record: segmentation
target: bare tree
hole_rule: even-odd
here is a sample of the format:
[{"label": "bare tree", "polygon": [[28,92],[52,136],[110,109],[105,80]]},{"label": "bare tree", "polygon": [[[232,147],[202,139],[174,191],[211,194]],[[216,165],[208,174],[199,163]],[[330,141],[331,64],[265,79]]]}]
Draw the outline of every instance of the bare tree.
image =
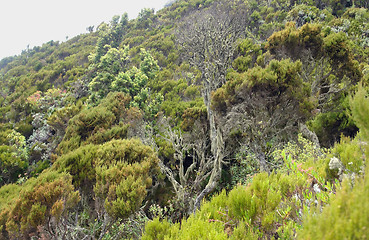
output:
[{"label": "bare tree", "polygon": [[208,153],[209,145],[208,130],[207,123],[201,123],[198,119],[193,125],[193,127],[190,132],[184,132],[179,129],[172,128],[169,122],[169,120],[164,117],[160,120],[161,137],[173,145],[174,153],[174,157],[173,168],[168,167],[163,161],[159,163],[160,167],[165,174],[172,185],[178,201],[185,206],[187,206],[189,211],[191,211],[194,204],[194,197],[201,189],[203,182],[210,176],[213,165],[212,156]]},{"label": "bare tree", "polygon": [[211,107],[211,93],[221,86],[225,83],[227,70],[231,65],[234,56],[237,40],[244,35],[249,12],[243,7],[242,1],[231,1],[226,3],[215,3],[209,8],[195,13],[186,18],[183,25],[179,29],[177,33],[177,42],[182,48],[184,57],[193,66],[197,67],[201,72],[202,95],[207,111],[209,126],[209,133],[211,156],[207,158],[204,164],[212,167],[208,169],[209,179],[205,187],[197,196],[194,203],[194,210],[198,209],[204,196],[214,190],[217,185],[220,178],[223,164],[224,153],[224,145],[221,126],[216,123],[216,117]]}]

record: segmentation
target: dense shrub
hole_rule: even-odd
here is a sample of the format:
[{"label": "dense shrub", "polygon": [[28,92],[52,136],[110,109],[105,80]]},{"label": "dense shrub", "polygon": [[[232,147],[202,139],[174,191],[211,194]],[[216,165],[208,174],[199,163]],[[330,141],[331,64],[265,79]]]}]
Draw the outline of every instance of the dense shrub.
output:
[{"label": "dense shrub", "polygon": [[157,170],[157,159],[156,155],[151,148],[142,144],[139,140],[132,139],[130,140],[113,140],[101,145],[88,145],[80,147],[75,150],[63,155],[54,163],[53,168],[61,172],[66,171],[72,175],[74,186],[81,189],[83,195],[89,197],[93,195],[97,204],[104,207],[101,209],[94,209],[98,212],[104,212],[104,208],[113,218],[123,218],[127,217],[138,209],[146,196],[148,188],[151,186],[153,177]]},{"label": "dense shrub", "polygon": [[[321,213],[314,213],[306,216],[306,220],[301,231],[299,231],[299,238],[304,239],[315,239],[319,238],[330,239],[344,238],[351,239],[363,239],[367,237],[369,233],[369,229],[367,227],[369,223],[368,206],[367,196],[369,195],[369,178],[367,174],[365,176],[356,178],[355,182],[349,177],[343,182],[342,187],[337,193],[330,205],[323,209]],[[361,141],[365,141],[369,140],[368,130],[369,128],[367,121],[368,115],[368,99],[366,98],[367,92],[359,85],[359,89],[355,96],[351,99],[350,103],[352,111],[352,116],[354,120],[359,127],[361,132],[358,137]],[[337,150],[341,155],[343,159],[350,171],[356,172],[362,163],[361,159],[366,160],[368,153],[368,147],[357,141],[350,143],[341,143]],[[368,173],[369,167],[365,166],[365,173]],[[342,154],[343,150],[345,152],[352,152],[349,154]],[[353,161],[351,165],[347,161]],[[356,156],[352,153],[357,153]],[[342,147],[346,145],[346,148]]]},{"label": "dense shrub", "polygon": [[127,137],[127,132],[128,124],[135,119],[141,116],[133,109],[128,107],[130,99],[131,98],[122,93],[117,92],[111,93],[97,106],[84,109],[70,120],[64,137],[57,150],[59,154],[63,154],[78,148],[82,144],[87,144],[91,143],[96,144],[101,144],[112,139],[121,139]]},{"label": "dense shrub", "polygon": [[74,207],[79,200],[79,192],[75,191],[72,182],[72,178],[69,174],[63,173],[58,173],[54,171],[45,171],[37,178],[31,178],[25,182],[22,187],[14,185],[7,185],[0,189],[2,193],[0,207],[1,210],[0,219],[2,230],[2,237],[14,239],[27,238],[33,235],[40,237],[43,233],[47,236],[58,228],[59,221],[68,214],[68,210]]}]

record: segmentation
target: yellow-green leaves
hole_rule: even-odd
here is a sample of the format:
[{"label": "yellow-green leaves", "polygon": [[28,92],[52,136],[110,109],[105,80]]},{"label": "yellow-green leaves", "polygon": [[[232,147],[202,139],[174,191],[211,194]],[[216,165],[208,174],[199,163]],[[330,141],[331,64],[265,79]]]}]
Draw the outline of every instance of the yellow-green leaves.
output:
[{"label": "yellow-green leaves", "polygon": [[135,120],[135,119],[140,117],[140,113],[136,112],[133,108],[128,109],[128,105],[130,100],[130,97],[122,93],[114,92],[116,93],[111,93],[97,106],[83,109],[80,113],[76,115],[70,120],[63,140],[58,147],[58,153],[63,154],[68,153],[69,151],[77,149],[79,146],[90,143],[95,144],[101,144],[112,139],[121,139],[127,137],[127,130],[129,121]]},{"label": "yellow-green leaves", "polygon": [[[80,199],[79,192],[75,190],[72,184],[72,178],[69,174],[63,173],[58,173],[54,171],[44,171],[37,179],[32,178],[23,184],[22,188],[14,188],[15,192],[20,192],[17,194],[7,195],[8,204],[0,204],[0,224],[2,224],[5,231],[14,238],[20,238],[27,237],[30,233],[40,231],[39,226],[48,226],[52,228],[58,225],[59,220],[68,213],[68,211],[76,205]],[[13,186],[11,185],[7,185],[0,190],[4,190]]]},{"label": "yellow-green leaves", "polygon": [[362,133],[365,140],[369,140],[369,123],[368,119],[369,113],[369,100],[367,96],[367,92],[363,87],[360,83],[356,94],[350,99],[350,104],[352,113],[352,117],[355,122],[355,123],[359,128]]},{"label": "yellow-green leaves", "polygon": [[104,209],[112,216],[116,218],[125,218],[138,209],[147,194],[147,189],[152,185],[152,176],[157,170],[157,156],[150,147],[143,145],[139,140],[133,139],[128,140],[113,140],[101,145],[89,145],[83,146],[59,158],[53,166],[60,171],[68,171],[73,177],[74,183],[76,187],[81,187],[83,194],[87,195],[94,194],[96,201],[104,205]]}]

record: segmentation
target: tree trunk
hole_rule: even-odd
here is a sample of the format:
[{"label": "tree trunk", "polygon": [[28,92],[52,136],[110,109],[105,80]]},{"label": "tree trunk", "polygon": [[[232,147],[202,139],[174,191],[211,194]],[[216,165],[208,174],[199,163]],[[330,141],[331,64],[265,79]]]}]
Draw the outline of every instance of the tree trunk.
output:
[{"label": "tree trunk", "polygon": [[300,122],[298,125],[299,125],[299,129],[303,136],[309,140],[314,143],[317,148],[320,148],[320,145],[319,140],[317,136],[314,131],[309,130],[307,126],[303,123]]},{"label": "tree trunk", "polygon": [[263,171],[268,172],[266,173],[270,173],[270,171],[265,158],[265,154],[264,152],[260,152],[258,156],[260,166],[260,170]]},{"label": "tree trunk", "polygon": [[[207,185],[196,198],[194,204],[192,213],[194,213],[200,208],[202,200],[205,196],[213,191],[217,186],[221,177],[222,166],[223,160],[224,144],[220,128],[216,126],[214,114],[210,107],[210,101],[205,103],[208,109],[208,114],[210,129],[211,151],[214,159],[212,171]],[[204,96],[204,100],[209,98]]]}]

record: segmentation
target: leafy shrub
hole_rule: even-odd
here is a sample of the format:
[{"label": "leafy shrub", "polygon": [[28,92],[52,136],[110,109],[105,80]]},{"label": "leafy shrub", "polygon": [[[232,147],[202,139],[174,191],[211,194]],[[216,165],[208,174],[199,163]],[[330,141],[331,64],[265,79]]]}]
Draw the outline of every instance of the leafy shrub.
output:
[{"label": "leafy shrub", "polygon": [[243,184],[243,185],[248,183],[252,177],[252,175],[253,175],[259,172],[260,168],[256,155],[250,151],[251,150],[244,146],[239,151],[235,156],[235,159],[231,161],[230,170],[229,168],[230,178],[230,186],[235,186],[238,184]]},{"label": "leafy shrub", "polygon": [[153,221],[148,222],[145,228],[145,232],[142,239],[146,240],[163,239],[218,239],[226,239],[227,235],[223,229],[223,224],[219,222],[213,222],[205,221],[194,216],[190,216],[189,218],[179,223],[171,225],[166,221],[160,222],[156,219]]},{"label": "leafy shrub", "polygon": [[168,231],[170,227],[170,223],[167,221],[160,221],[160,219],[158,218],[156,218],[146,224],[145,229],[145,233],[142,237],[142,240],[153,240],[155,239],[160,240],[164,240],[165,236],[168,235]]},{"label": "leafy shrub", "polygon": [[295,5],[288,13],[287,17],[287,21],[291,21],[296,22],[297,26],[301,26],[307,23],[313,23],[315,22],[330,21],[333,17],[329,10],[320,10],[316,7],[314,6],[310,6],[303,4],[299,4],[301,5]]},{"label": "leafy shrub", "polygon": [[54,163],[53,168],[61,172],[65,171],[69,173],[73,176],[73,183],[76,187],[80,188],[84,196],[94,196],[97,203],[105,208],[101,209],[97,208],[97,212],[106,210],[113,218],[123,218],[127,217],[138,209],[147,194],[147,189],[151,186],[153,177],[157,170],[157,159],[156,155],[151,148],[142,144],[139,140],[133,139],[129,140],[113,140],[101,145],[88,145],[77,148],[77,149],[62,156]]},{"label": "leafy shrub", "polygon": [[244,91],[251,89],[255,91],[260,90],[258,91],[268,90],[272,92],[276,91],[281,92],[286,92],[290,97],[298,99],[301,101],[300,107],[304,107],[311,108],[310,104],[306,102],[310,101],[307,99],[308,95],[308,86],[302,82],[302,80],[298,77],[298,73],[301,69],[301,62],[292,62],[290,59],[279,61],[273,60],[264,68],[257,66],[241,74],[233,72],[229,73],[229,81],[219,89],[215,91],[212,97],[212,107],[222,112],[223,108],[220,106],[229,106],[238,102],[237,95]]},{"label": "leafy shrub", "polygon": [[[367,173],[363,176],[358,176],[354,182],[349,178],[344,180],[342,184],[342,188],[338,190],[335,197],[331,202],[329,206],[325,207],[321,213],[313,211],[306,216],[303,229],[298,232],[299,239],[335,239],[339,238],[356,239],[363,239],[367,237],[369,233],[369,229],[367,227],[369,223],[368,214],[368,201],[366,201],[369,191],[369,178]],[[361,141],[369,141],[368,131],[369,127],[367,120],[369,112],[368,107],[369,101],[366,97],[367,93],[360,84],[358,90],[350,101],[350,105],[352,112],[352,117],[359,128],[360,132],[357,137],[360,142],[356,140],[349,142],[347,138],[335,147],[336,150],[340,155],[347,168],[352,171],[357,172],[359,167],[363,164],[362,160],[366,160],[368,153],[368,146],[362,145]],[[365,174],[369,171],[368,164],[365,168]]]},{"label": "leafy shrub", "polygon": [[[242,239],[241,234],[252,237],[262,236],[274,232],[277,227],[277,222],[280,221],[280,217],[276,212],[285,210],[282,204],[282,199],[290,196],[304,180],[300,180],[296,182],[296,178],[290,178],[286,176],[278,174],[274,174],[269,177],[266,173],[262,173],[255,176],[252,183],[248,186],[237,186],[227,195],[224,191],[218,195],[213,197],[211,201],[204,203],[201,210],[179,224],[172,224],[168,230],[168,222],[164,221],[160,222],[157,219],[152,222],[147,223],[143,237],[146,239],[155,239],[156,237],[166,235],[163,239],[189,239],[193,238],[202,239],[225,239],[229,236],[234,239]],[[295,211],[290,208],[289,214]],[[284,187],[280,188],[281,181]],[[231,235],[234,231],[235,235]]]},{"label": "leafy shrub", "polygon": [[1,204],[1,213],[0,217],[3,229],[3,237],[9,237],[14,239],[27,237],[31,234],[35,234],[40,237],[43,231],[47,231],[52,232],[57,226],[61,218],[67,214],[69,210],[75,206],[79,200],[79,192],[75,191],[72,182],[72,178],[69,174],[63,173],[59,173],[52,171],[45,171],[37,178],[29,178],[21,188],[13,185],[8,185],[1,189],[1,192],[5,193],[7,204]]},{"label": "leafy shrub", "polygon": [[367,120],[367,117],[369,113],[369,109],[368,102],[367,93],[361,84],[359,84],[358,90],[354,96],[350,99],[350,105],[352,113],[352,118],[357,126],[359,127],[361,133],[363,138],[365,139],[369,139],[369,124]]},{"label": "leafy shrub", "polygon": [[130,98],[122,93],[117,92],[113,93],[110,93],[98,106],[84,109],[70,120],[63,140],[58,147],[58,153],[66,153],[77,148],[83,144],[87,144],[92,143],[97,144],[101,144],[112,139],[123,138],[127,137],[127,132],[128,124],[135,119],[134,115],[130,114],[130,112],[134,114],[134,111],[130,111],[128,106]]},{"label": "leafy shrub", "polygon": [[[321,214],[311,214],[307,215],[303,225],[303,229],[298,232],[299,239],[336,239],[340,238],[355,239],[365,239],[369,232],[367,227],[369,223],[368,214],[369,204],[366,200],[369,193],[369,179],[367,174],[363,179],[359,179],[355,184],[353,189],[348,179],[342,184],[342,188],[337,193],[335,197],[331,202],[330,205],[324,208]],[[366,173],[369,169],[367,166]]]},{"label": "leafy shrub", "polygon": [[25,137],[18,132],[14,130],[9,130],[5,128],[1,129],[0,140],[1,145],[0,146],[0,186],[8,183],[15,182],[18,178],[20,174],[24,173],[28,166],[28,150],[26,146],[26,142]]},{"label": "leafy shrub", "polygon": [[360,138],[352,139],[346,137],[342,137],[340,142],[336,144],[335,145],[332,151],[340,160],[342,162],[348,173],[362,174],[364,169],[363,169],[365,162],[363,158],[363,148],[362,150],[363,143],[358,139]]},{"label": "leafy shrub", "polygon": [[14,151],[15,153],[14,148],[11,147],[6,145],[1,145],[0,148],[0,169],[1,173],[0,178],[0,186],[9,183],[14,182],[17,178],[18,180],[18,175],[24,172],[24,171],[28,166],[27,162],[16,156],[15,157]]},{"label": "leafy shrub", "polygon": [[301,28],[297,29],[294,22],[288,22],[286,25],[284,30],[273,33],[268,39],[266,46],[267,49],[271,51],[272,54],[283,54],[283,51],[286,51],[291,58],[295,60],[301,58],[301,52],[305,49],[311,50],[314,56],[321,54],[321,51],[323,43],[323,37],[321,33],[321,25],[317,24],[304,24]]},{"label": "leafy shrub", "polygon": [[238,45],[237,50],[237,51],[240,56],[235,59],[232,65],[236,70],[240,72],[244,72],[248,70],[248,68],[249,68],[253,67],[254,63],[255,63],[258,56],[261,55],[261,47],[258,45],[253,43],[251,39],[245,39]]}]

